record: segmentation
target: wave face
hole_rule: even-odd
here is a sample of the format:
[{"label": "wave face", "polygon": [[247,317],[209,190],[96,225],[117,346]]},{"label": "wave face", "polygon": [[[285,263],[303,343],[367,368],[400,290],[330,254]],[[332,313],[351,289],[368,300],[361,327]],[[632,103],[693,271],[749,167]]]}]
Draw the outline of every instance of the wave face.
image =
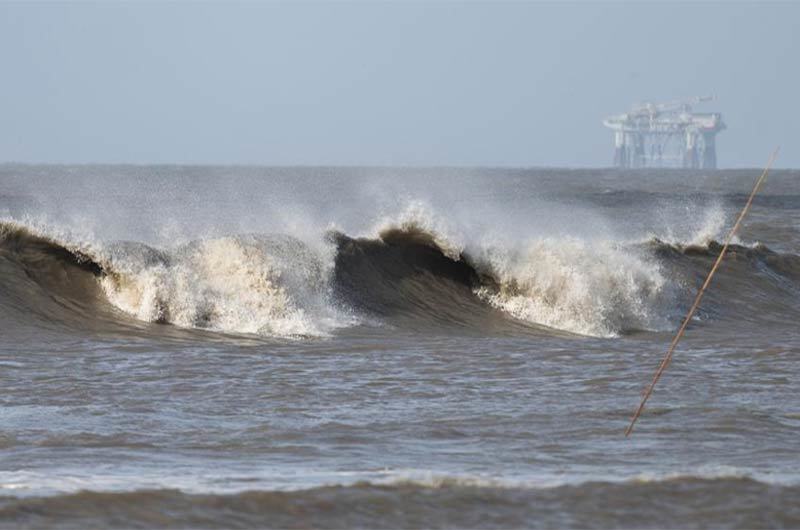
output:
[{"label": "wave face", "polygon": [[658,329],[668,324],[658,311],[666,302],[668,290],[658,264],[609,245],[594,246],[578,241],[537,241],[521,249],[481,248],[477,252],[466,250],[454,254],[452,248],[437,241],[438,235],[415,226],[383,230],[377,239],[352,239],[340,234],[336,236],[338,247],[336,272],[337,284],[351,303],[379,314],[398,313],[430,321],[481,327],[481,321],[497,327],[499,318],[509,325],[509,316],[519,324],[523,323],[587,335],[612,336],[632,330]]},{"label": "wave face", "polygon": [[[137,321],[224,332],[283,337],[322,336],[360,321],[354,315],[375,317],[396,327],[473,329],[485,332],[540,332],[550,330],[604,337],[645,330],[667,330],[677,322],[693,285],[700,281],[720,249],[719,243],[673,245],[655,239],[642,243],[594,242],[570,238],[544,238],[512,246],[497,244],[458,246],[439,231],[413,223],[400,223],[382,228],[376,237],[354,238],[340,232],[328,233],[328,245],[321,250],[290,236],[256,234],[197,240],[165,251],[135,241],[103,244],[71,243],[18,223],[1,224],[4,288],[16,307],[72,325],[84,318],[126,325],[123,314]],[[749,247],[734,245],[720,275],[722,279],[705,309],[708,314],[724,313],[724,300],[739,281],[748,281],[750,290],[736,295],[755,305],[767,303],[792,309],[797,300],[800,257],[777,253],[763,246]],[[758,311],[732,317],[757,318]]]}]

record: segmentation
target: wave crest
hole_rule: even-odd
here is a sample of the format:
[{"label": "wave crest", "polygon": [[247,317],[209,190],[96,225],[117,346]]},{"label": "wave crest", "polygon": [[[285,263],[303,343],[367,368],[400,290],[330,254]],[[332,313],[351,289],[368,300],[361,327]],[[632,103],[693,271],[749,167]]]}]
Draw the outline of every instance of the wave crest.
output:
[{"label": "wave crest", "polygon": [[199,241],[177,250],[165,260],[142,264],[139,260],[127,261],[125,255],[115,257],[113,272],[100,279],[105,292],[112,303],[128,313],[142,320],[223,331],[278,336],[324,335],[337,325],[336,314],[328,305],[328,272],[322,260],[299,241],[290,237],[239,236]]},{"label": "wave crest", "polygon": [[668,283],[658,264],[610,243],[593,244],[578,240],[553,240],[545,239],[532,242],[522,249],[493,249],[482,252],[479,269],[495,278],[494,287],[481,286],[477,292],[483,299],[519,319],[581,334],[596,336],[615,336],[626,331],[663,329],[669,325],[664,310],[668,302]]},{"label": "wave crest", "polygon": [[[220,331],[284,337],[327,335],[335,329],[357,323],[353,310],[402,328],[454,327],[489,332],[541,331],[543,327],[592,336],[610,337],[638,330],[664,330],[674,325],[692,285],[701,281],[721,246],[714,240],[701,244],[670,244],[657,239],[629,244],[564,237],[532,239],[522,243],[488,236],[482,240],[462,239],[435,231],[436,222],[412,216],[396,224],[385,223],[376,237],[354,239],[342,233],[331,233],[321,250],[289,235],[244,235],[200,240],[164,251],[136,242],[86,243],[14,222],[0,222],[0,265],[4,278],[0,287],[12,303],[1,306],[3,314],[23,319],[25,312],[70,325],[76,322],[122,322],[121,311],[141,321]],[[713,316],[729,310],[722,302],[733,290],[751,305],[780,303],[786,311],[734,315],[735,319],[790,315],[795,310],[800,274],[800,256],[777,253],[763,246],[732,245],[716,289],[705,306]],[[745,280],[749,288],[739,289]]]},{"label": "wave crest", "polygon": [[[70,302],[66,307],[102,311],[105,316],[113,315],[112,307],[143,321],[237,333],[254,333],[269,336],[322,336],[339,326],[352,324],[352,316],[344,317],[330,302],[330,261],[298,240],[287,236],[238,236],[197,241],[168,251],[133,242],[97,243],[76,243],[49,235],[44,231],[16,223],[0,223],[1,258],[8,257],[0,265],[8,266],[17,276],[6,275],[7,287],[20,290],[20,295],[35,313],[45,315],[52,320],[71,320],[73,316],[59,300],[66,297]],[[37,283],[45,299],[31,298],[30,289],[21,284],[29,281]]]}]

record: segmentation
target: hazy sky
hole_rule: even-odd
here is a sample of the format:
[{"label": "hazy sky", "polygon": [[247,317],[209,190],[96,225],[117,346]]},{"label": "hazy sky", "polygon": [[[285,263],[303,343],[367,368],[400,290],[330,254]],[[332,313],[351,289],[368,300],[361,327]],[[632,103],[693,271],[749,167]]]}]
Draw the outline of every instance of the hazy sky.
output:
[{"label": "hazy sky", "polygon": [[720,167],[762,166],[775,144],[783,147],[778,167],[800,167],[800,3],[504,3],[491,2],[293,3],[0,4],[0,161],[47,162],[220,163],[283,165],[396,165],[609,166],[612,156],[612,134],[600,124],[605,115],[624,111],[635,101],[715,94],[718,101],[696,109],[722,112],[729,128],[717,137]]}]

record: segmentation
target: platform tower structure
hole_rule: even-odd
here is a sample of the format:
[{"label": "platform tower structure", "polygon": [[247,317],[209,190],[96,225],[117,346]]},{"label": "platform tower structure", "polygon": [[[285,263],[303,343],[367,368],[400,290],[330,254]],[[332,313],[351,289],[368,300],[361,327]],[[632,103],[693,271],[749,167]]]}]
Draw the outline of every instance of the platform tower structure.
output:
[{"label": "platform tower structure", "polygon": [[614,166],[622,168],[673,167],[712,169],[717,168],[716,143],[716,134],[726,128],[720,113],[697,113],[692,110],[693,105],[714,99],[708,96],[661,103],[643,103],[634,105],[629,112],[608,117],[602,123],[614,132]]}]

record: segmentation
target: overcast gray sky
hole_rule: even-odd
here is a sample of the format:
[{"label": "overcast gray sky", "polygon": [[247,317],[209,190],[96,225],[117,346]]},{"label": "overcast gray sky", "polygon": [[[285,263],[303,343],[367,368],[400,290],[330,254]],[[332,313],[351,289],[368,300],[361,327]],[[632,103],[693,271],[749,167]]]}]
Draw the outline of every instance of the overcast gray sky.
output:
[{"label": "overcast gray sky", "polygon": [[225,163],[280,165],[401,165],[608,166],[612,156],[612,135],[600,122],[605,115],[624,111],[634,102],[714,93],[718,101],[696,109],[722,112],[729,128],[717,137],[720,167],[761,166],[775,144],[783,147],[778,167],[800,167],[800,3],[504,3],[490,2],[295,3],[0,4],[0,161],[44,162]]}]

